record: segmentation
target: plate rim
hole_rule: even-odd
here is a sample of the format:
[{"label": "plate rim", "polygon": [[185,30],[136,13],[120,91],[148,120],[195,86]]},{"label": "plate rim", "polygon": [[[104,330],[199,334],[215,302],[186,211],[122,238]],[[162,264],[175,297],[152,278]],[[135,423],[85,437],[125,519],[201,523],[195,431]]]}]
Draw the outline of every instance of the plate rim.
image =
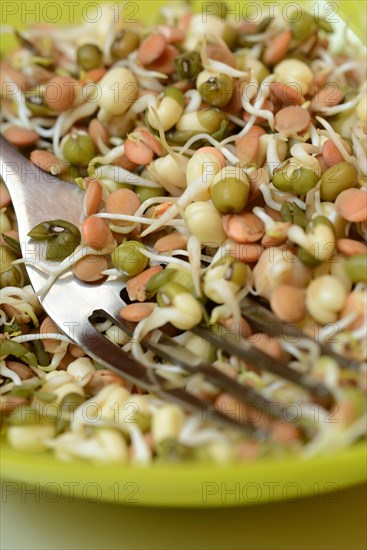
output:
[{"label": "plate rim", "polygon": [[[311,496],[315,498],[327,493],[334,494],[340,490],[367,481],[367,446],[364,440],[350,447],[337,452],[306,459],[294,456],[276,460],[268,458],[257,461],[225,464],[201,463],[154,463],[147,465],[115,464],[99,464],[77,460],[66,462],[59,460],[50,452],[31,455],[17,452],[6,443],[1,445],[0,458],[0,477],[14,490],[28,491],[30,487],[36,488],[42,497],[52,502],[52,494],[69,497],[72,486],[72,497],[76,499],[140,506],[159,507],[198,507],[203,508],[261,504],[284,501],[295,501]],[[93,496],[89,495],[91,488]]]}]

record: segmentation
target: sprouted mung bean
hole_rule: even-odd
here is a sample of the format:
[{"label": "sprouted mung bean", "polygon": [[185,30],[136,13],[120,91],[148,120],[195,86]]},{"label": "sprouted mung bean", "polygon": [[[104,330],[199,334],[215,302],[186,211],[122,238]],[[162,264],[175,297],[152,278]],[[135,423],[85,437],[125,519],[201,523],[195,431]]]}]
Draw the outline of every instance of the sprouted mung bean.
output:
[{"label": "sprouted mung bean", "polygon": [[[159,327],[171,322],[177,341],[221,371],[278,403],[295,404],[310,435],[306,442],[296,423],[273,421],[266,440],[215,427],[151,395],[130,387],[120,377],[99,367],[46,317],[29,284],[17,240],[16,223],[7,189],[1,184],[1,218],[0,397],[3,429],[11,446],[20,452],[37,453],[52,449],[60,459],[80,458],[104,463],[149,462],[156,460],[246,460],[268,456],[281,457],[291,453],[306,457],[346,447],[364,436],[366,421],[366,253],[367,195],[366,76],[346,35],[342,53],[329,49],[330,23],[302,12],[300,20],[286,22],[280,14],[254,22],[193,15],[185,3],[172,3],[161,14],[166,21],[150,28],[113,21],[107,7],[91,35],[89,24],[69,30],[34,25],[18,36],[19,48],[2,61],[2,81],[14,92],[2,96],[3,135],[42,168],[85,189],[84,218],[80,229],[61,220],[46,220],[30,232],[31,238],[47,242],[47,253],[45,267],[51,276],[38,295],[45,294],[59,275],[67,271],[90,283],[116,277],[126,282],[131,303],[121,310],[121,317],[135,324],[134,339],[107,320],[96,325],[106,336],[163,377],[226,412],[243,418],[247,409],[217,387],[167,361],[159,362],[139,344],[146,334],[159,341]],[[323,422],[331,413],[320,406],[317,413],[306,392],[198,339],[189,330],[203,322],[228,335],[247,339],[260,349],[321,380],[334,395],[333,423]],[[310,337],[329,343],[336,351],[362,363],[358,371],[340,367],[333,358],[321,354],[317,343],[259,334],[241,315],[240,302],[247,295],[260,296],[282,321],[294,323]],[[91,402],[96,415],[83,414]]]}]

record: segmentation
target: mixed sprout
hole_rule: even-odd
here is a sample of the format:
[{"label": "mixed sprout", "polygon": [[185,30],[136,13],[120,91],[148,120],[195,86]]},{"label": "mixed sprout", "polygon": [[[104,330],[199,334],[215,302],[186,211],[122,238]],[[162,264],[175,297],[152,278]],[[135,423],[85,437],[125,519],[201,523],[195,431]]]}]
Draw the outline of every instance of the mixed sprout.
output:
[{"label": "mixed sprout", "polygon": [[[151,27],[116,22],[107,5],[101,21],[68,29],[34,26],[16,35],[20,46],[2,61],[2,134],[36,165],[84,190],[84,218],[79,228],[63,220],[46,220],[28,233],[33,240],[46,242],[46,257],[39,265],[50,277],[36,295],[29,284],[17,236],[16,221],[5,185],[1,182],[1,225],[0,400],[4,435],[17,451],[36,453],[51,449],[63,460],[78,458],[100,462],[149,462],[160,459],[229,461],[295,454],[307,457],[348,446],[365,435],[366,337],[367,112],[366,73],[345,36],[345,53],[331,53],[331,24],[302,11],[287,21],[280,14],[253,22],[228,18],[211,15],[193,14],[185,3],[175,2],[162,10],[160,22]],[[282,405],[297,407],[297,421],[260,419],[258,425],[268,433],[266,437],[217,426],[126,383],[121,377],[98,366],[45,315],[39,302],[60,275],[70,270],[84,283],[103,284],[109,277],[125,281],[129,303],[120,310],[120,316],[133,327],[133,337],[107,319],[97,323],[99,331],[175,387],[182,387],[222,411],[242,420],[254,411],[214,385],[168,361],[162,361],[141,345],[145,336],[159,342],[164,327],[179,344],[230,377]],[[313,403],[306,391],[212,345],[190,331],[200,323],[223,335],[250,341],[257,348],[326,384],[336,402],[331,411]],[[245,318],[240,303],[248,296],[259,297],[280,320],[299,327],[298,339],[258,332]],[[319,341],[360,365],[358,369],[343,367],[331,356],[321,354]]]}]

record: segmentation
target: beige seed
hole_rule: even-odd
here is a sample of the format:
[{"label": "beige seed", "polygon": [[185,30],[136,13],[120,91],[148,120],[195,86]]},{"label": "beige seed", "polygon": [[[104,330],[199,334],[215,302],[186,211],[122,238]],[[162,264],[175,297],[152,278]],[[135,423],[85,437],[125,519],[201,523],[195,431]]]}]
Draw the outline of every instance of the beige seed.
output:
[{"label": "beige seed", "polygon": [[84,387],[86,393],[91,396],[95,395],[104,387],[108,385],[115,384],[123,387],[127,386],[125,380],[116,374],[108,370],[103,369],[93,372],[89,381]]},{"label": "beige seed", "polygon": [[108,268],[108,264],[107,260],[104,256],[92,255],[88,255],[76,262],[73,267],[73,272],[76,277],[80,280],[86,282],[93,283],[102,280],[105,276],[101,273]]},{"label": "beige seed", "polygon": [[120,310],[119,314],[124,320],[136,323],[149,316],[155,308],[155,304],[151,302],[145,302],[141,303],[137,303],[129,304],[125,306]]},{"label": "beige seed", "polygon": [[24,72],[19,71],[13,68],[10,63],[1,60],[0,65],[0,86],[3,97],[2,99],[7,102],[12,102],[14,95],[13,86],[14,82],[24,93],[28,86],[27,77]]},{"label": "beige seed", "polygon": [[52,153],[48,151],[40,150],[32,150],[30,157],[31,162],[43,170],[54,175],[60,174],[67,169],[67,165],[63,161],[59,159]]},{"label": "beige seed", "polygon": [[169,252],[173,250],[182,249],[186,249],[187,245],[188,237],[177,232],[173,232],[169,234],[162,237],[155,242],[154,247],[158,252],[163,253]]},{"label": "beige seed", "polygon": [[352,239],[343,238],[336,241],[336,245],[339,252],[348,257],[351,256],[363,254],[367,254],[367,246],[363,242]]},{"label": "beige seed", "polygon": [[26,380],[34,377],[34,374],[32,370],[26,365],[22,363],[15,361],[6,361],[6,366],[11,370],[17,374],[21,379],[22,380]]},{"label": "beige seed", "polygon": [[10,319],[14,318],[15,322],[21,325],[21,324],[26,323],[30,321],[29,315],[25,313],[20,311],[14,307],[9,304],[3,303],[5,304],[1,304],[1,308]]},{"label": "beige seed", "polygon": [[[46,336],[49,334],[62,334],[62,332],[59,328],[53,321],[50,317],[46,317],[42,322],[39,329],[40,333]],[[55,339],[48,338],[44,338],[42,341],[45,349],[47,352],[54,353],[56,348],[60,345],[60,341]]]},{"label": "beige seed", "polygon": [[[339,150],[331,139],[329,139],[324,142],[322,149],[322,157],[325,163],[326,167],[329,167],[344,161],[345,159],[341,154]],[[343,140],[341,140],[343,145],[349,154],[353,153],[349,144]]]},{"label": "beige seed", "polygon": [[293,424],[284,421],[276,420],[271,424],[272,430],[272,439],[278,442],[284,443],[288,443],[292,441],[297,440],[300,434],[299,429]]},{"label": "beige seed", "polygon": [[0,208],[3,208],[7,206],[11,203],[11,199],[10,194],[6,186],[3,182],[0,182]]},{"label": "beige seed", "polygon": [[147,66],[148,69],[160,72],[169,75],[175,73],[175,60],[180,54],[179,50],[173,45],[168,45],[167,47],[161,56],[153,62]]},{"label": "beige seed", "polygon": [[165,150],[162,145],[158,138],[154,136],[150,133],[148,129],[142,126],[135,129],[133,133],[138,135],[138,139],[150,148],[156,155],[161,156],[165,154]]},{"label": "beige seed", "polygon": [[126,289],[130,300],[133,301],[138,300],[136,301],[143,302],[146,298],[145,289],[151,277],[162,270],[162,266],[153,266],[143,271],[137,275],[129,279],[126,283]]},{"label": "beige seed", "polygon": [[248,337],[248,340],[254,347],[276,359],[282,360],[283,356],[283,351],[277,338],[274,337],[265,333],[257,333]]},{"label": "beige seed", "polygon": [[124,151],[126,155],[129,160],[137,165],[148,165],[153,159],[154,155],[152,150],[144,143],[138,140],[134,141],[127,139],[125,141],[125,147]]},{"label": "beige seed", "polygon": [[311,102],[310,109],[316,112],[322,111],[325,107],[329,107],[337,105],[342,102],[344,94],[342,92],[336,84],[330,82],[325,87],[315,94]]},{"label": "beige seed", "polygon": [[92,178],[85,178],[82,183],[86,182],[87,184],[86,192],[84,198],[84,212],[87,217],[92,215],[98,212],[101,204],[102,198],[102,186],[100,182],[96,179]]},{"label": "beige seed", "polygon": [[70,344],[68,348],[71,355],[76,358],[84,357],[86,354],[84,350],[78,346],[74,344]]},{"label": "beige seed", "polygon": [[352,313],[357,313],[356,319],[347,326],[348,330],[353,330],[361,328],[365,322],[367,313],[366,310],[367,300],[366,291],[357,291],[355,290],[348,295],[344,306],[340,315],[342,319]]},{"label": "beige seed", "polygon": [[88,128],[88,132],[97,150],[99,150],[99,143],[102,142],[107,146],[109,142],[109,135],[107,130],[101,121],[95,118],[90,121]]},{"label": "beige seed", "polygon": [[225,363],[217,362],[213,364],[213,367],[227,376],[233,379],[237,378],[238,373],[237,369],[233,366],[227,363]]},{"label": "beige seed", "polygon": [[180,29],[175,26],[163,25],[158,25],[157,28],[158,32],[163,35],[169,43],[173,43],[180,42],[185,38],[185,33]]},{"label": "beige seed", "polygon": [[164,52],[167,46],[167,40],[162,34],[158,33],[159,34],[150,34],[141,44],[139,48],[137,57],[142,65],[149,65],[160,57]]},{"label": "beige seed", "polygon": [[283,321],[291,323],[295,323],[302,320],[305,316],[307,312],[305,302],[305,290],[303,289],[284,284],[276,287],[273,292],[270,299],[270,303],[272,310],[277,317]]},{"label": "beige seed", "polygon": [[235,152],[236,156],[240,159],[241,166],[243,166],[256,161],[259,149],[259,143],[260,137],[266,133],[264,129],[256,125],[251,128],[247,134],[238,139],[235,143]]},{"label": "beige seed", "polygon": [[258,241],[264,234],[265,230],[263,222],[251,212],[244,212],[240,214],[229,215],[223,216],[223,227],[228,237],[239,243],[250,243]]},{"label": "beige seed", "polygon": [[215,43],[207,43],[207,54],[208,58],[221,62],[234,68],[236,68],[237,62],[235,55],[231,51],[228,47],[223,44]]},{"label": "beige seed", "polygon": [[[233,317],[228,318],[219,322],[229,332],[228,337],[232,334],[235,338],[239,336],[244,339],[248,338],[252,334],[252,330],[250,325],[247,320],[243,317],[240,318],[240,322],[234,324]],[[222,334],[223,338],[227,337],[226,333]]]},{"label": "beige seed", "polygon": [[[105,202],[105,208],[106,212],[113,214],[117,214],[134,215],[136,211],[139,207],[141,203],[138,197],[134,192],[126,188],[122,188],[112,192],[107,198]],[[114,224],[122,226],[131,224],[131,222],[116,220],[115,219]]]},{"label": "beige seed", "polygon": [[0,396],[0,419],[1,419],[15,411],[18,407],[22,405],[27,403],[27,399],[10,395],[6,395],[4,396]]},{"label": "beige seed", "polygon": [[56,112],[62,112],[70,109],[73,105],[78,95],[81,91],[81,84],[76,80],[67,76],[55,76],[46,83],[44,90],[44,97],[47,104]]},{"label": "beige seed", "polygon": [[367,220],[367,192],[360,189],[352,188],[343,191],[339,194],[335,202],[335,210],[346,220],[352,222],[363,222]]},{"label": "beige seed", "polygon": [[13,145],[17,147],[28,147],[34,144],[38,141],[39,137],[35,131],[24,128],[17,126],[11,126],[6,129],[3,134],[6,139]]},{"label": "beige seed", "polygon": [[70,363],[71,363],[76,360],[75,359],[75,358],[68,350],[67,352],[64,356],[60,362],[58,366],[58,370],[62,370],[66,371]]},{"label": "beige seed", "polygon": [[236,259],[245,263],[253,263],[257,261],[260,257],[264,249],[261,245],[254,243],[245,244],[243,243],[235,243],[235,246],[231,248],[231,253]]},{"label": "beige seed", "polygon": [[304,134],[308,128],[311,122],[311,117],[308,111],[299,106],[294,106],[292,105],[279,110],[275,116],[275,127],[279,132],[288,137],[293,137]]},{"label": "beige seed", "polygon": [[301,95],[300,90],[293,86],[280,82],[274,82],[270,84],[270,97],[274,102],[274,98],[279,102],[284,105],[301,105],[305,100],[303,96]]},{"label": "beige seed", "polygon": [[289,31],[285,31],[273,38],[270,42],[266,48],[263,56],[264,62],[268,65],[275,65],[281,61],[285,56],[287,52],[292,39],[292,33]]},{"label": "beige seed", "polygon": [[262,246],[266,248],[268,247],[277,246],[283,244],[287,239],[288,231],[291,226],[290,223],[285,222],[283,223],[278,223],[276,229],[264,235],[261,241]]},{"label": "beige seed", "polygon": [[240,422],[252,422],[259,426],[267,427],[269,423],[268,417],[260,412],[258,408],[252,405],[239,400],[233,396],[223,391],[215,400],[214,404],[216,409],[232,418],[233,418]]},{"label": "beige seed", "polygon": [[91,247],[97,250],[101,250],[107,247],[113,248],[115,246],[116,242],[113,237],[112,233],[104,220],[100,218],[96,218],[95,216],[90,216],[83,221],[81,228],[81,233],[83,242],[87,244]]}]

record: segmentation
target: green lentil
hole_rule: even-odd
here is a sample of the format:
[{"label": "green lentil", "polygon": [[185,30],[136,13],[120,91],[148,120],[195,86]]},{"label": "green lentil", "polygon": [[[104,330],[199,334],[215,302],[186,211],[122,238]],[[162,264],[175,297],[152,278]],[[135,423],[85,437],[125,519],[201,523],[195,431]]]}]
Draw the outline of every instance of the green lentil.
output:
[{"label": "green lentil", "polygon": [[202,71],[202,67],[201,58],[199,53],[195,51],[191,52],[185,53],[176,58],[175,63],[176,71],[178,75],[181,79],[186,80],[192,81],[196,79],[197,75]]},{"label": "green lentil", "polygon": [[83,70],[88,71],[102,66],[103,62],[103,56],[102,52],[98,46],[94,44],[84,44],[78,48],[77,53],[77,60],[78,64]]},{"label": "green lentil", "polygon": [[211,199],[215,207],[221,214],[238,213],[242,212],[246,205],[250,187],[250,178],[246,175],[248,181],[244,181],[243,179],[235,178],[226,178],[213,185],[211,189]]},{"label": "green lentil", "polygon": [[340,193],[345,190],[355,186],[358,178],[358,173],[355,167],[347,162],[341,162],[330,167],[322,174],[320,182],[320,195],[322,200],[327,201],[334,202]]},{"label": "green lentil", "polygon": [[139,249],[147,249],[141,242],[130,240],[132,241],[127,241],[116,248],[111,255],[112,262],[117,269],[125,273],[129,276],[133,276],[138,274],[146,268],[149,262],[148,258],[141,253]]},{"label": "green lentil", "polygon": [[138,34],[132,31],[128,30],[121,30],[116,36],[110,50],[111,56],[114,61],[126,58],[132,51],[136,50],[139,46],[139,38]]},{"label": "green lentil", "polygon": [[367,254],[358,254],[360,255],[355,255],[348,258],[345,263],[345,269],[348,276],[353,283],[363,282],[367,282]]},{"label": "green lentil", "polygon": [[76,132],[71,132],[69,136],[66,140],[63,145],[62,152],[64,157],[66,161],[74,165],[78,165],[83,166],[87,165],[93,158],[96,154],[95,147],[92,138],[87,134],[83,134]]},{"label": "green lentil", "polygon": [[47,241],[46,255],[46,259],[50,261],[62,261],[71,254],[81,242],[81,234],[78,228],[72,224],[63,220],[57,220],[47,221],[37,225],[28,234],[28,236],[37,241]]},{"label": "green lentil", "polygon": [[294,202],[289,202],[285,201],[281,206],[280,215],[283,222],[287,222],[292,224],[297,225],[305,229],[308,223],[308,220],[303,210]]},{"label": "green lentil", "polygon": [[233,79],[227,75],[221,74],[222,75],[209,77],[207,81],[203,83],[199,86],[198,90],[202,97],[204,101],[211,105],[215,107],[222,107],[227,104],[230,100],[233,94]]},{"label": "green lentil", "polygon": [[304,40],[310,36],[313,31],[314,27],[314,17],[307,12],[301,11],[300,15],[297,12],[297,19],[291,22],[290,27],[294,37],[297,40]]},{"label": "green lentil", "polygon": [[136,186],[135,191],[140,200],[141,203],[151,198],[157,197],[160,196],[165,196],[167,193],[166,189],[162,187],[154,187]]},{"label": "green lentil", "polygon": [[7,286],[20,286],[21,280],[21,273],[17,266],[13,266],[12,262],[16,260],[17,256],[6,246],[0,244],[0,288],[4,288]]}]

